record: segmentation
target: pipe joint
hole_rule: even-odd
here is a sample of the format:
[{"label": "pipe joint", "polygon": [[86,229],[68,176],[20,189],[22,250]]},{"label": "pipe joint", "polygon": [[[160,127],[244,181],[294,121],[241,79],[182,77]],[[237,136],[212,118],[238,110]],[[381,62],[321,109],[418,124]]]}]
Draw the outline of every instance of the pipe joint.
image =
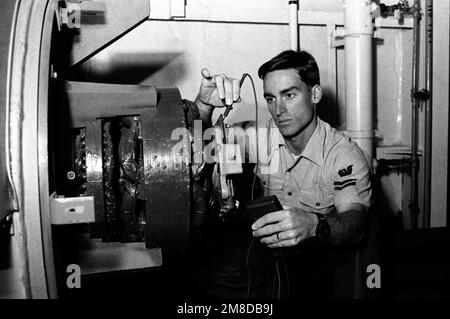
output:
[{"label": "pipe joint", "polygon": [[363,35],[369,35],[373,37],[374,31],[374,26],[375,12],[378,6],[374,2],[367,0],[362,1],[360,0],[344,0],[344,37],[348,36]]},{"label": "pipe joint", "polygon": [[353,139],[373,139],[375,135],[374,130],[346,130],[345,133],[347,136]]},{"label": "pipe joint", "polygon": [[421,90],[417,92],[418,91],[413,92],[413,98],[414,98],[421,101],[428,101],[431,97],[431,92],[425,89],[421,89]]}]

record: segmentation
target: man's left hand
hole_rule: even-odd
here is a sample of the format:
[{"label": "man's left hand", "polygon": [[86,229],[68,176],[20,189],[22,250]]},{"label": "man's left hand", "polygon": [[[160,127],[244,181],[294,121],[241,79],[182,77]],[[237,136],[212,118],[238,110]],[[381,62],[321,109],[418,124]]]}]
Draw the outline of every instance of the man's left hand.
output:
[{"label": "man's left hand", "polygon": [[271,248],[294,246],[306,239],[315,236],[316,227],[318,223],[318,218],[314,213],[307,212],[300,208],[286,207],[285,209],[267,214],[256,221],[252,226],[254,237],[262,237],[260,241],[264,244]]}]

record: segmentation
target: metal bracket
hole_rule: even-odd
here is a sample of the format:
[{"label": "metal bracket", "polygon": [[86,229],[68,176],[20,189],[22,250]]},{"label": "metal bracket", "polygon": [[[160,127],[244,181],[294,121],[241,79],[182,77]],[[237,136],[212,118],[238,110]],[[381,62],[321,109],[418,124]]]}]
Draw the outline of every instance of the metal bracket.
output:
[{"label": "metal bracket", "polygon": [[77,224],[90,223],[95,222],[94,196],[76,197],[70,197],[66,198],[63,196],[56,195],[56,191],[50,197],[50,207],[51,225],[62,225]]},{"label": "metal bracket", "polygon": [[242,167],[242,159],[240,149],[240,144],[218,144],[218,153],[217,155],[220,167],[221,167],[220,172],[221,175],[239,174],[243,172]]},{"label": "metal bracket", "polygon": [[[343,28],[338,30],[333,30],[330,35],[330,48],[333,48],[344,47],[345,43],[345,36]],[[375,43],[381,44],[384,43],[384,39],[380,37],[377,36],[377,32],[375,30],[373,38],[377,41]]]},{"label": "metal bracket", "polygon": [[413,93],[413,98],[417,99],[421,101],[428,101],[431,97],[431,92],[425,89],[421,89],[421,90],[417,92],[417,91]]},{"label": "metal bracket", "polygon": [[412,159],[407,157],[402,157],[404,158],[394,159],[378,159],[377,162],[377,166],[375,170],[377,175],[382,175],[386,174],[391,171],[396,171],[397,173],[410,169],[413,163]]},{"label": "metal bracket", "polygon": [[340,30],[333,30],[330,35],[330,47],[333,48],[343,47],[344,45],[344,30],[342,29],[338,29]]}]

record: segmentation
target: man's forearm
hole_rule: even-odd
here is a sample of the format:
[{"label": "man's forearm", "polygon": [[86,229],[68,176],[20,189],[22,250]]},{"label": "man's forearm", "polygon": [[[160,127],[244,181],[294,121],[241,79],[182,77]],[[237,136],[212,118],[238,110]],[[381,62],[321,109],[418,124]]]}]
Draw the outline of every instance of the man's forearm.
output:
[{"label": "man's forearm", "polygon": [[331,229],[330,240],[330,244],[337,246],[348,245],[352,245],[356,244],[364,237],[367,226],[368,211],[353,210],[349,210],[341,213],[336,212],[327,217],[327,221],[329,224]]}]

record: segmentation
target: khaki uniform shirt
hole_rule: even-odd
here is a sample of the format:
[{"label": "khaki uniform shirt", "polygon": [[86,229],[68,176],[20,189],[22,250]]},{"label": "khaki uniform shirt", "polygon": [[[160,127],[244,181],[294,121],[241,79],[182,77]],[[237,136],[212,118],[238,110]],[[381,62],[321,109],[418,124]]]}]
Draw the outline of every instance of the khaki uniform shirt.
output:
[{"label": "khaki uniform shirt", "polygon": [[308,211],[326,214],[330,212],[335,205],[346,203],[359,203],[369,207],[371,203],[371,190],[370,175],[367,163],[361,149],[345,135],[318,118],[318,124],[303,152],[296,158],[288,149],[283,137],[272,119],[263,127],[258,127],[258,158],[256,154],[256,131],[254,121],[241,124],[249,140],[246,150],[247,160],[253,163],[258,162],[257,174],[261,181],[265,196],[276,194],[282,205],[301,208]]}]

